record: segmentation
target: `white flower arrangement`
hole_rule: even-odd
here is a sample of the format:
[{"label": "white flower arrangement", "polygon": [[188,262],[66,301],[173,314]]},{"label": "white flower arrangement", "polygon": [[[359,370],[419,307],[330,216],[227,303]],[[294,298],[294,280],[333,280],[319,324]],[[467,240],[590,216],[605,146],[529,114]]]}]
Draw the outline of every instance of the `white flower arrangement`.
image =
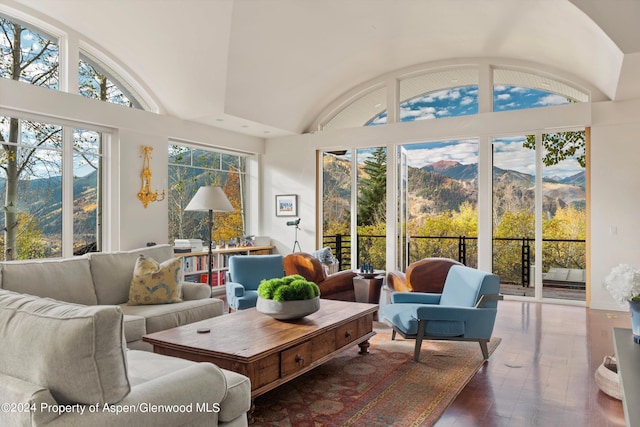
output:
[{"label": "white flower arrangement", "polygon": [[613,298],[618,304],[623,305],[630,300],[640,301],[640,270],[628,264],[621,264],[612,269],[605,279],[604,286],[609,292]]}]

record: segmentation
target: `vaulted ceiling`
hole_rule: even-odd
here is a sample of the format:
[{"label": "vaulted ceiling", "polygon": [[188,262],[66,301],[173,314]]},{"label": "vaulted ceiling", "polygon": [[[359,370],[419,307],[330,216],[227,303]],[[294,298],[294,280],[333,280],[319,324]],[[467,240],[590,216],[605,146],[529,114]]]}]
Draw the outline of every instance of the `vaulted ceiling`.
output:
[{"label": "vaulted ceiling", "polygon": [[592,86],[595,100],[621,100],[640,97],[640,14],[640,2],[633,0],[472,0],[38,0],[1,0],[6,7],[26,10],[69,32],[75,32],[119,62],[150,91],[164,114],[267,138],[274,136],[305,132],[323,108],[352,88],[376,77],[418,64],[462,58],[498,58],[531,62],[576,78]]}]

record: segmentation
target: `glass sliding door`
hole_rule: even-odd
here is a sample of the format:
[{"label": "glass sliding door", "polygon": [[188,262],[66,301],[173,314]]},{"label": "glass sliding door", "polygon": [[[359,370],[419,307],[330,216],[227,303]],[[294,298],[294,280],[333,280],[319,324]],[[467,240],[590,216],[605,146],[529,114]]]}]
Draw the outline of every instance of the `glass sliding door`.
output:
[{"label": "glass sliding door", "polygon": [[535,151],[527,147],[527,137],[523,135],[493,139],[493,210],[492,214],[493,230],[493,273],[499,275],[501,280],[501,292],[505,295],[534,296],[533,275],[535,264],[535,204],[536,162]]},{"label": "glass sliding door", "polygon": [[331,247],[334,255],[340,263],[339,267],[341,270],[353,268],[351,261],[351,223],[352,201],[352,153],[348,150],[322,152],[322,245]]},{"label": "glass sliding door", "polygon": [[585,300],[586,274],[586,174],[584,153],[585,131],[577,131],[518,136],[493,139],[493,272],[501,277],[501,290],[502,294],[551,299]]},{"label": "glass sliding door", "polygon": [[549,133],[542,135],[542,265],[542,298],[562,299],[584,301],[586,292],[586,176],[584,142],[586,133],[582,130],[569,132]]}]

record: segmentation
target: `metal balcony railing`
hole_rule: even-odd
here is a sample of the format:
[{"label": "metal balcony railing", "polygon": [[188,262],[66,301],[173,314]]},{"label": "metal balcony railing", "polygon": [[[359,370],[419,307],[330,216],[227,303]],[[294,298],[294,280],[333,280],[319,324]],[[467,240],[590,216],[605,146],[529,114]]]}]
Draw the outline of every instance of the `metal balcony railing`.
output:
[{"label": "metal balcony railing", "polygon": [[[493,239],[494,270],[501,268],[505,271],[494,271],[501,276],[501,281],[520,284],[524,287],[530,287],[533,274],[533,248],[535,239],[528,237],[504,237]],[[455,259],[465,265],[477,268],[477,237],[459,236],[432,236],[410,235],[406,246],[409,263],[428,257],[445,257]],[[542,239],[543,247],[543,272],[561,269],[584,270],[586,263],[585,249],[586,241],[582,239]],[[337,234],[324,236],[322,245],[331,247],[339,262],[340,270],[350,269],[370,259],[374,243],[384,246],[386,235],[359,235],[356,244],[360,259],[352,267],[351,252],[352,239],[350,235]],[[562,280],[549,280],[544,282],[554,286],[562,286]],[[496,261],[504,256],[502,264]],[[507,267],[497,267],[506,263]],[[385,257],[384,253],[378,255]]]}]

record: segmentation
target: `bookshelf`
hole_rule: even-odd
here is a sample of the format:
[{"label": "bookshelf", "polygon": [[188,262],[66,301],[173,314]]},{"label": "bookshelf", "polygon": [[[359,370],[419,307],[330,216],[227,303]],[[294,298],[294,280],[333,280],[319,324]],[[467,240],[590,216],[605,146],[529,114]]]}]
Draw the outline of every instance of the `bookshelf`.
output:
[{"label": "bookshelf", "polygon": [[[228,260],[230,256],[237,255],[258,255],[271,254],[275,246],[271,245],[267,246],[236,247],[213,249],[212,284],[213,288],[223,286],[228,268]],[[208,259],[208,250],[206,251],[179,253],[175,253],[175,257],[183,257],[184,276],[184,280],[190,282],[203,283],[207,284],[207,279],[208,269],[207,265]]]}]

